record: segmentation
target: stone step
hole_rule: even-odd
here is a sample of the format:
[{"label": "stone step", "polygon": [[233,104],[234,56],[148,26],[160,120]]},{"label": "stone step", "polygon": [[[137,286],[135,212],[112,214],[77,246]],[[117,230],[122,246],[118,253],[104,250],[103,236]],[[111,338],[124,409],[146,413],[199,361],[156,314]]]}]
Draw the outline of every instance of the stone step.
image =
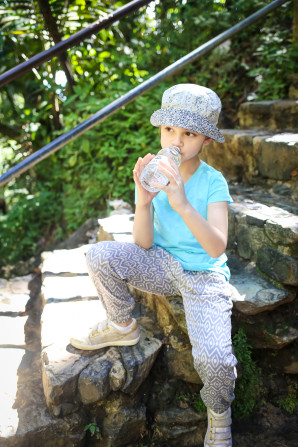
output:
[{"label": "stone step", "polygon": [[271,182],[272,186],[281,183],[288,187],[288,194],[294,198],[298,198],[298,133],[275,133],[268,131],[225,129],[221,131],[225,137],[225,143],[216,143],[214,141],[204,148],[202,152],[202,159],[215,168],[222,172],[227,179],[233,181],[241,181],[254,184],[262,179]]},{"label": "stone step", "polygon": [[42,384],[40,350],[40,327],[38,314],[40,304],[37,298],[37,286],[40,281],[31,275],[18,277],[8,280],[0,279],[0,403],[0,447],[15,447],[28,445],[49,447],[53,445],[53,440],[57,435],[62,446],[83,446],[85,436],[84,427],[86,423],[82,418],[78,421],[77,415],[73,414],[68,421],[56,419],[49,412],[46,403]]},{"label": "stone step", "polygon": [[298,216],[278,207],[265,205],[245,197],[232,194],[234,201],[229,207],[229,237],[228,248],[235,251],[243,259],[256,262],[261,271],[280,284],[285,285],[296,286],[298,282]]},{"label": "stone step", "polygon": [[298,204],[297,200],[291,199],[290,194],[289,188],[284,185],[280,184],[275,184],[273,187],[263,188],[256,185],[248,185],[248,184],[236,182],[229,184],[230,193],[234,199],[234,201],[242,201],[240,200],[255,202],[271,207],[271,206],[279,208],[292,214],[298,216]]},{"label": "stone step", "polygon": [[[101,443],[108,446],[111,439],[116,446],[125,432],[126,440],[139,439],[134,430],[126,430],[132,425],[143,432],[146,422],[146,408],[142,402],[142,387],[163,345],[163,372],[171,376],[172,380],[181,380],[194,386],[202,383],[193,366],[192,354],[187,332],[182,297],[161,297],[130,288],[137,301],[134,316],[138,318],[141,332],[140,344],[132,347],[106,348],[96,351],[83,351],[73,348],[68,342],[70,335],[88,331],[93,324],[105,317],[105,312],[96,296],[96,292],[86,272],[85,254],[90,246],[86,245],[78,249],[49,251],[43,255],[44,263],[42,270],[43,279],[42,292],[44,306],[41,331],[42,349],[41,359],[44,396],[50,414],[62,420],[72,418],[83,410],[89,414],[90,408],[99,408],[103,439]],[[277,325],[276,330],[272,331],[272,314],[284,304],[293,301],[295,295],[286,289],[279,289],[266,279],[260,276],[251,264],[242,261],[232,254],[230,258],[232,296],[234,304],[233,315],[241,325],[250,327],[249,341],[254,348],[277,349],[289,345],[298,339],[298,332],[289,325],[285,329]],[[190,410],[189,418],[184,419],[185,413],[173,408],[173,419],[181,416],[183,420],[175,425],[176,436],[172,438],[170,427],[165,420],[166,415],[160,411],[155,414],[154,429],[173,443],[182,438],[203,435],[205,428],[195,428],[201,416],[196,417]],[[99,220],[98,240],[113,240],[132,241],[133,214],[120,216],[115,215]],[[258,336],[255,344],[251,343],[255,331]],[[291,373],[297,371],[292,366]],[[258,222],[257,216],[252,217]]]},{"label": "stone step", "polygon": [[241,128],[246,129],[258,129],[281,130],[298,130],[298,100],[273,100],[271,101],[247,102],[240,105],[238,116]]}]

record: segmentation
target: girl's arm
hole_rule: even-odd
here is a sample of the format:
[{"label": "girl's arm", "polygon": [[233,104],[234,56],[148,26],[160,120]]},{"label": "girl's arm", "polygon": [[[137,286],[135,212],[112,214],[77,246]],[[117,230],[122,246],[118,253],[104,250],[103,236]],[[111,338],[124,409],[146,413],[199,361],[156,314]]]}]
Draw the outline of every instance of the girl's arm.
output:
[{"label": "girl's arm", "polygon": [[137,188],[137,201],[135,211],[134,223],[133,230],[133,238],[135,243],[144,248],[147,249],[151,248],[154,239],[153,220],[153,213],[152,202],[153,198],[158,194],[156,193],[152,193],[144,189],[141,184],[139,180],[141,173],[144,168],[154,157],[154,155],[148,154],[143,158],[139,158],[137,162],[133,171],[134,176],[134,180]]},{"label": "girl's arm", "polygon": [[179,213],[187,226],[195,237],[198,242],[209,255],[214,258],[217,258],[224,253],[227,245],[228,233],[228,202],[217,202],[208,205],[207,212],[207,221],[193,208],[189,202],[187,202],[184,207],[180,208]]},{"label": "girl's arm", "polygon": [[135,210],[134,224],[133,229],[133,238],[135,243],[144,248],[148,249],[152,247],[154,237],[153,224],[153,219],[152,204],[144,205],[140,204],[137,202]]}]

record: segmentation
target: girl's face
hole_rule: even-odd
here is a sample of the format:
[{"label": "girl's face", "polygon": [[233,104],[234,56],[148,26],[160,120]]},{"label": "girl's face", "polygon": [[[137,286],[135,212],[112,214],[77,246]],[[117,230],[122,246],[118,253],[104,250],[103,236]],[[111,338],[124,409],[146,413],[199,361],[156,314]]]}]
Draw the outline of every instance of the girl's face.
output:
[{"label": "girl's face", "polygon": [[160,126],[161,138],[161,144],[162,148],[170,146],[178,146],[181,151],[181,164],[185,162],[193,159],[197,159],[197,156],[201,150],[202,146],[210,143],[211,138],[206,136],[189,130],[184,128],[172,126]]}]

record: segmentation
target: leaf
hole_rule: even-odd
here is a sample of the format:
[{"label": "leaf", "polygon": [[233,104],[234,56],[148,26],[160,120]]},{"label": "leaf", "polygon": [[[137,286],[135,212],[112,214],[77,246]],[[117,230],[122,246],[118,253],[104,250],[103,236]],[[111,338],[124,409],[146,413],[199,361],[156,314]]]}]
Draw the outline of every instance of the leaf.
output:
[{"label": "leaf", "polygon": [[77,155],[75,154],[73,155],[69,158],[69,159],[68,163],[70,167],[74,167],[77,162]]},{"label": "leaf", "polygon": [[84,139],[82,143],[82,148],[85,153],[89,153],[90,149],[90,143],[88,139]]}]

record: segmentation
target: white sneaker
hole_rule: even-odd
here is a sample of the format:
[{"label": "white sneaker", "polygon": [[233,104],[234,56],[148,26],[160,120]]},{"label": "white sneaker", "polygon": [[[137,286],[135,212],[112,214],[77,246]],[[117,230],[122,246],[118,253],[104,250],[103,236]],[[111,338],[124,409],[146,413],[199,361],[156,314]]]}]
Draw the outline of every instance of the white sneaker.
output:
[{"label": "white sneaker", "polygon": [[231,416],[231,407],[222,414],[218,414],[211,410],[207,408],[208,425],[204,443],[204,447],[232,447],[232,442],[231,425],[232,421]]},{"label": "white sneaker", "polygon": [[134,345],[138,343],[140,338],[140,334],[137,322],[134,318],[133,323],[131,329],[125,333],[121,333],[118,331],[110,324],[108,320],[105,320],[94,327],[90,333],[85,336],[79,338],[73,337],[70,340],[71,345],[78,349],[85,350],[95,350],[110,346],[129,346]]}]

